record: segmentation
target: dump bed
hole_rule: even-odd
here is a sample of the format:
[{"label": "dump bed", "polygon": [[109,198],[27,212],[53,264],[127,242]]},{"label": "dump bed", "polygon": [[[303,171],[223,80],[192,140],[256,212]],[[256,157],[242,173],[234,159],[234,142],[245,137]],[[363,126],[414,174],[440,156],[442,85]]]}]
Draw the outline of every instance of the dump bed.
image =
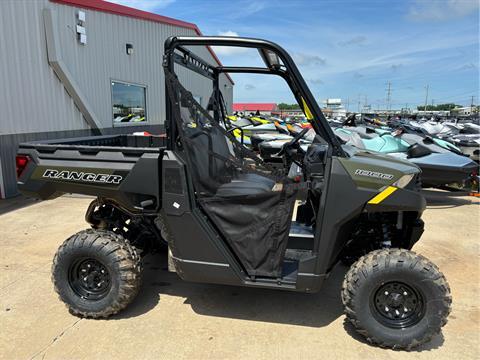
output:
[{"label": "dump bed", "polygon": [[53,140],[26,143],[20,144],[17,159],[18,189],[25,195],[42,199],[51,199],[66,193],[74,193],[104,197],[117,203],[128,211],[133,213],[157,211],[160,203],[161,176],[161,160],[164,148],[165,138],[157,136],[111,135],[113,136],[95,136],[80,138]]}]

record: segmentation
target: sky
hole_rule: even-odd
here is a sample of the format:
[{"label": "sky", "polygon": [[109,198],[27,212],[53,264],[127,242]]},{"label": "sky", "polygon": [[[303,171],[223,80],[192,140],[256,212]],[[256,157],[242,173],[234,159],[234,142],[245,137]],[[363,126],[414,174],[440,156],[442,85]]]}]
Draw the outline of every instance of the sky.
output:
[{"label": "sky", "polygon": [[[350,111],[355,111],[366,103],[376,109],[387,108],[388,90],[390,86],[390,108],[414,107],[424,104],[428,85],[428,102],[436,104],[450,102],[469,106],[472,95],[478,104],[479,91],[479,0],[471,0],[273,0],[109,0],[118,3],[197,24],[204,35],[224,35],[261,38],[276,42],[291,54],[319,104],[327,98],[341,98]],[[234,102],[282,102],[293,103],[294,99],[285,83],[279,78],[261,75],[234,74]],[[216,48],[216,53],[225,65],[260,65],[258,53],[249,50],[225,48]]]}]

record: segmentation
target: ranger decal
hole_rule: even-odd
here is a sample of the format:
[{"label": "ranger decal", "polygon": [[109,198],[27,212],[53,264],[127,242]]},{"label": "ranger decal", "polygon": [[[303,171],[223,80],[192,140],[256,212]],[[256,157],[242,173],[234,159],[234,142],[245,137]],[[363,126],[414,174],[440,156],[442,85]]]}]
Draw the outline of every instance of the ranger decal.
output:
[{"label": "ranger decal", "polygon": [[48,169],[44,172],[43,177],[52,179],[61,180],[69,180],[78,181],[99,183],[112,184],[118,184],[122,181],[123,177],[119,175],[115,175],[95,173],[82,172],[70,171],[61,171],[50,169]]}]

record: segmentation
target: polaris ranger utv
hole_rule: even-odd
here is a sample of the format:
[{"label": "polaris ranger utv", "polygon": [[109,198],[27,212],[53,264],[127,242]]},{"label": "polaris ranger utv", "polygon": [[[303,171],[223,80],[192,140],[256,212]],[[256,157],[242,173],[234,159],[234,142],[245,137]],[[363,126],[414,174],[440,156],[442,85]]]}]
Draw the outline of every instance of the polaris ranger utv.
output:
[{"label": "polaris ranger utv", "polygon": [[[52,276],[55,289],[74,315],[95,318],[107,317],[125,308],[138,293],[140,286],[142,257],[163,242],[167,242],[169,268],[187,281],[316,293],[339,260],[352,264],[344,280],[341,294],[347,318],[369,342],[390,348],[409,349],[429,340],[446,322],[451,302],[450,289],[443,274],[427,259],[410,251],[423,232],[422,213],[427,205],[417,190],[420,169],[410,163],[344,146],[335,136],[289,54],[275,43],[257,39],[222,37],[173,37],[166,40],[163,62],[166,86],[166,142],[157,137],[105,136],[21,144],[17,158],[18,186],[25,195],[51,199],[65,193],[79,193],[97,196],[87,211],[86,219],[92,228],[71,236],[60,247],[53,261]],[[316,133],[315,139],[305,153],[298,145],[305,129],[282,148],[286,165],[294,163],[302,169],[302,176],[292,179],[287,176],[288,169],[273,169],[234,137],[226,125],[226,112],[218,78],[224,73],[249,73],[279,76],[285,80]],[[266,66],[262,67],[213,66],[196,55],[193,50],[197,46],[231,46],[257,49]],[[181,82],[182,72],[193,71],[211,86],[212,96],[206,109],[202,107]]]}]

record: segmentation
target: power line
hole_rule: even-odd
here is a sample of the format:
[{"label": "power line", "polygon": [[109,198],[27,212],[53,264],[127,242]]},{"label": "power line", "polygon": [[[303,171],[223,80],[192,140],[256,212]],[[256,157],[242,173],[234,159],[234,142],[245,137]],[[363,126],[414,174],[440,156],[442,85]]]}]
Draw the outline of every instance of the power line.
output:
[{"label": "power line", "polygon": [[387,106],[387,110],[390,110],[391,106],[390,102],[391,100],[391,83],[390,81],[387,83],[388,87],[386,90],[387,90],[387,96],[386,100]]},{"label": "power line", "polygon": [[[393,107],[403,106],[407,102],[411,104],[418,104],[421,110],[425,109],[429,105],[429,101],[431,94],[429,84],[424,86],[426,105],[424,101],[420,102],[416,96],[400,97],[395,99],[394,102],[392,97],[393,91],[392,86],[390,86],[390,100],[387,107],[385,102],[387,98],[371,100],[371,103],[375,103],[378,108],[382,107],[391,109]],[[448,102],[457,102],[466,106],[470,106],[473,95],[474,99],[474,105],[478,96],[475,90],[471,90],[471,91],[459,93],[452,95],[442,97],[438,97],[433,100],[435,104],[442,104]],[[365,94],[358,94],[357,96],[353,96],[353,100],[348,99],[349,108],[354,107],[356,102],[359,109],[361,109],[363,103],[365,103]],[[386,92],[388,95],[388,83],[386,83]],[[427,85],[428,87],[428,95],[427,92]]]},{"label": "power line", "polygon": [[[465,95],[469,95],[476,92],[476,90],[471,90],[473,91],[469,91],[462,93],[461,93],[454,95],[447,96],[445,97],[441,97],[440,100],[444,100],[447,99],[463,97]],[[439,100],[438,98],[437,101]]]}]

